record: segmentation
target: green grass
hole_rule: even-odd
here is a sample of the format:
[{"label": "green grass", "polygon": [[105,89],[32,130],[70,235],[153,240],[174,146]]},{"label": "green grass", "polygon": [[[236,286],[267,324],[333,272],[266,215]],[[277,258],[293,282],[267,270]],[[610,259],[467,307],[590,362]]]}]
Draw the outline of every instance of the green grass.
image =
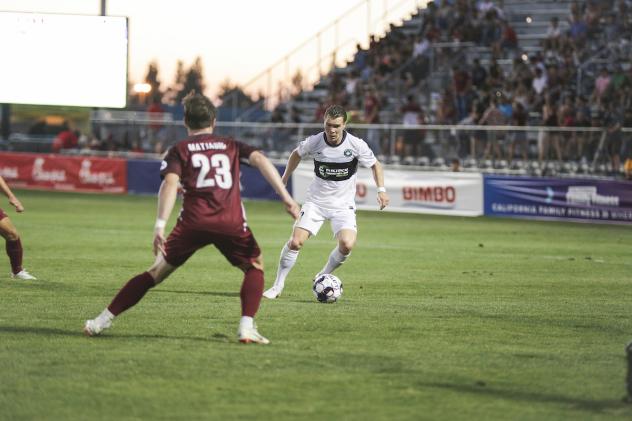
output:
[{"label": "green grass", "polygon": [[[150,265],[155,198],[18,192],[28,212],[10,215],[23,236],[26,268],[40,278],[35,283],[0,277],[0,420],[236,419],[455,420],[631,419],[632,407],[623,403],[625,367],[624,346],[632,337],[631,309],[632,233],[630,227],[359,212],[359,242],[350,259],[338,272],[346,287],[341,301],[331,305],[317,304],[310,291],[310,279],[321,267],[334,244],[328,225],[305,245],[281,299],[263,302],[258,317],[260,331],[272,340],[271,346],[243,346],[236,342],[241,276],[213,247],[200,252],[131,310],[123,314],[101,338],[86,338],[80,333],[83,321],[101,311],[124,282]],[[291,232],[291,222],[277,203],[248,202],[249,220],[265,254],[268,287],[272,282],[280,248]],[[2,257],[2,270],[8,273],[8,258]]]}]

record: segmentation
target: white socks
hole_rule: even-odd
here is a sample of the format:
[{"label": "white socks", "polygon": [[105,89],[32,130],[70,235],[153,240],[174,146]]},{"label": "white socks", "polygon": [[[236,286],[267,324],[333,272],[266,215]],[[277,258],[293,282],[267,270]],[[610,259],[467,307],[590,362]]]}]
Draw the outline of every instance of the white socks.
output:
[{"label": "white socks", "polygon": [[351,253],[347,255],[342,254],[339,250],[337,245],[332,251],[329,256],[327,263],[319,273],[319,275],[332,273],[335,269],[342,265],[350,255]]},{"label": "white socks", "polygon": [[276,278],[273,285],[279,292],[284,288],[285,280],[293,266],[295,265],[299,252],[295,250],[291,250],[286,243],[283,248],[281,252],[277,272]]},{"label": "white socks", "polygon": [[242,316],[240,320],[240,324],[239,326],[240,330],[243,329],[252,329],[254,326],[254,320],[252,317],[246,316]]},{"label": "white socks", "polygon": [[97,316],[96,321],[101,325],[107,325],[112,322],[112,320],[116,317],[106,308],[102,313]]}]

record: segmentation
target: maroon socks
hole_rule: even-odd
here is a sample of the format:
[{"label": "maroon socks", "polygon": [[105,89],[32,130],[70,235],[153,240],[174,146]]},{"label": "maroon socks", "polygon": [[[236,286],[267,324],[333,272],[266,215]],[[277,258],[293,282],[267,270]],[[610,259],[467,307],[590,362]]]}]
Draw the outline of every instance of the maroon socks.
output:
[{"label": "maroon socks", "polygon": [[242,310],[242,316],[254,317],[259,308],[260,303],[264,287],[264,275],[261,270],[254,268],[250,268],[245,274],[240,293]]},{"label": "maroon socks", "polygon": [[155,286],[154,280],[148,272],[144,272],[129,280],[121,289],[114,298],[108,308],[111,313],[116,316],[133,306],[140,301],[149,289]]},{"label": "maroon socks", "polygon": [[18,239],[14,241],[6,241],[6,252],[9,258],[13,274],[16,274],[23,270],[22,266],[23,250],[21,243],[21,241],[18,237]]}]

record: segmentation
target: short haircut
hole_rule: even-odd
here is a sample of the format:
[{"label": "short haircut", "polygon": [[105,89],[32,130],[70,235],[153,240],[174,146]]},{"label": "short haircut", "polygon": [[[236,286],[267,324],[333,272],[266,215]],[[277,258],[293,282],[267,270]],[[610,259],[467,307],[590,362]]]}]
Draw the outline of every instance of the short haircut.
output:
[{"label": "short haircut", "polygon": [[339,117],[343,117],[343,123],[347,123],[347,113],[345,109],[341,106],[339,105],[332,105],[326,109],[324,116],[326,118],[335,119]]},{"label": "short haircut", "polygon": [[191,129],[201,129],[209,127],[212,125],[216,117],[216,108],[207,96],[192,91],[183,99],[184,111],[184,121],[186,126]]}]

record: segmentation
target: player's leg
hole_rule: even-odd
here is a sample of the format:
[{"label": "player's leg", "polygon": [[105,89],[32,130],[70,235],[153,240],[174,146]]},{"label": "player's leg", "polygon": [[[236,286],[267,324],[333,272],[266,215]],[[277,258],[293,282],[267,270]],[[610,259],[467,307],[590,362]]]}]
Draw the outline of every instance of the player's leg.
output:
[{"label": "player's leg", "polygon": [[327,273],[331,273],[345,262],[350,255],[352,250],[355,245],[357,237],[357,226],[356,222],[355,211],[351,209],[349,210],[339,211],[333,214],[331,218],[332,229],[337,240],[337,244],[330,254],[326,263],[316,277]]},{"label": "player's leg", "polygon": [[84,331],[88,336],[94,336],[99,334],[105,329],[110,327],[114,318],[139,302],[149,290],[161,282],[193,255],[196,251],[208,243],[197,237],[195,232],[182,229],[178,224],[167,238],[165,246],[165,256],[158,254],[153,264],[148,270],[133,277],[123,286],[115,296],[108,307],[101,312],[95,319],[86,320]]},{"label": "player's leg", "polygon": [[264,292],[264,297],[271,299],[277,298],[281,293],[284,287],[287,276],[295,264],[297,260],[299,252],[303,245],[311,235],[316,235],[325,220],[323,213],[317,207],[310,203],[306,203],[302,207],[299,218],[296,222],[290,240],[286,243],[281,251],[275,280],[273,286]]},{"label": "player's leg", "polygon": [[284,288],[286,279],[297,260],[300,250],[305,242],[310,238],[310,232],[300,227],[295,227],[292,233],[290,240],[283,247],[280,254],[276,277],[273,286],[262,294],[267,298],[272,299],[278,298]]},{"label": "player's leg", "polygon": [[23,254],[23,250],[19,233],[8,216],[0,209],[0,234],[5,240],[5,249],[10,261],[11,267],[11,273],[13,278],[25,280],[35,280],[36,278],[29,274],[22,266]]},{"label": "player's leg", "polygon": [[241,307],[241,317],[238,332],[238,340],[243,343],[251,343],[268,344],[269,340],[259,334],[254,319],[260,305],[264,284],[263,260],[260,249],[251,231],[249,229],[238,236],[216,236],[213,242],[217,248],[227,259],[230,263],[243,271],[244,277],[240,291]]},{"label": "player's leg", "polygon": [[169,264],[160,253],[154,263],[148,270],[131,278],[119,291],[108,306],[95,319],[87,320],[84,327],[84,332],[89,336],[94,336],[99,334],[105,329],[111,327],[113,319],[139,302],[151,288],[158,284],[168,277],[177,267]]}]

